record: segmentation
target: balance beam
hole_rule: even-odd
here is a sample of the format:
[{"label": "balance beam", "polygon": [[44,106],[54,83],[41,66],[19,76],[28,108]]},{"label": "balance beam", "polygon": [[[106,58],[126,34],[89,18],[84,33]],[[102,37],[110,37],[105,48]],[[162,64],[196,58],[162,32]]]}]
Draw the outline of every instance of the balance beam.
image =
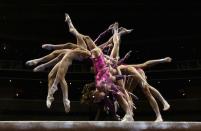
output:
[{"label": "balance beam", "polygon": [[157,122],[159,123],[144,121],[130,122],[110,121],[1,121],[0,124],[0,131],[162,131],[200,131],[201,129],[201,122]]}]

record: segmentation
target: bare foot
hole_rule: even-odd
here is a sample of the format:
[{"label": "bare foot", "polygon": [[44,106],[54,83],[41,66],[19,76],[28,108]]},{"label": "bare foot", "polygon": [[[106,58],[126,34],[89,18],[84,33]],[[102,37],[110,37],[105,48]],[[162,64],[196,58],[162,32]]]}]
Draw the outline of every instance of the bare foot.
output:
[{"label": "bare foot", "polygon": [[134,121],[133,116],[131,115],[126,114],[121,121],[123,122],[128,121]]},{"label": "bare foot", "polygon": [[41,65],[39,66],[38,66],[32,70],[35,72],[44,71],[45,69],[45,67]]},{"label": "bare foot", "polygon": [[38,63],[36,59],[35,60],[31,60],[26,62],[26,65],[31,66],[37,65]]},{"label": "bare foot", "polygon": [[171,57],[168,57],[164,58],[164,61],[167,62],[171,62],[172,60],[172,58]]},{"label": "bare foot", "polygon": [[76,31],[72,23],[70,16],[66,13],[65,14],[65,22],[67,22],[69,27],[69,32],[71,32],[71,33]]},{"label": "bare foot", "polygon": [[67,113],[70,111],[70,101],[68,99],[64,99],[63,102],[66,114]]},{"label": "bare foot", "polygon": [[157,117],[157,119],[153,122],[163,122],[163,120],[161,116]]},{"label": "bare foot", "polygon": [[52,103],[54,100],[54,98],[49,96],[48,96],[46,100],[46,104],[48,108],[50,108]]},{"label": "bare foot", "polygon": [[128,34],[132,32],[134,30],[132,29],[127,29],[123,27],[120,27],[119,29],[119,33],[120,35],[124,34]]},{"label": "bare foot", "polygon": [[68,13],[65,13],[65,22],[68,22],[70,19],[70,17]]},{"label": "bare foot", "polygon": [[164,111],[166,111],[170,109],[170,105],[167,103],[165,103],[163,110]]},{"label": "bare foot", "polygon": [[42,47],[43,49],[52,50],[51,44],[43,44]]}]

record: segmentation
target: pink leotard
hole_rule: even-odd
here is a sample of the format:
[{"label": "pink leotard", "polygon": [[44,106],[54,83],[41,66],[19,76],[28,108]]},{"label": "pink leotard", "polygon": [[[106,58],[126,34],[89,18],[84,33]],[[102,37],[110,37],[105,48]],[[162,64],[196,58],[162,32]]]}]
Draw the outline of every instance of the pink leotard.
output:
[{"label": "pink leotard", "polygon": [[96,72],[97,73],[103,69],[103,68],[107,67],[104,57],[103,53],[102,55],[101,53],[99,56],[95,58],[91,58]]},{"label": "pink leotard", "polygon": [[96,77],[95,76],[96,88],[100,91],[102,91],[106,93],[107,96],[109,93],[110,92],[112,94],[113,98],[110,102],[108,98],[104,98],[104,102],[106,107],[108,107],[110,111],[114,114],[116,113],[114,109],[114,104],[113,106],[115,99],[116,101],[116,96],[119,95],[124,96],[124,95],[118,86],[111,80],[110,76],[110,72],[109,67],[108,67],[104,58],[104,54],[102,53],[101,55],[95,58],[92,58],[92,61],[95,69]]},{"label": "pink leotard", "polygon": [[95,58],[92,58],[92,59],[94,66],[96,74],[96,79],[95,77],[96,81],[95,79],[96,83],[96,87],[101,90],[104,90],[100,88],[103,88],[103,84],[107,84],[107,85],[112,83],[112,79],[111,81],[110,76],[109,68],[106,63],[104,57],[104,56],[102,53],[101,55]]}]

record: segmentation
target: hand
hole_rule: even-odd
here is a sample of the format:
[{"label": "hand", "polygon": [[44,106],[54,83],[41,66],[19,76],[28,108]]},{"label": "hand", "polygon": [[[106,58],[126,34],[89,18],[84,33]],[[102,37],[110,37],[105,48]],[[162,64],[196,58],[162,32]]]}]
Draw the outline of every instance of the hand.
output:
[{"label": "hand", "polygon": [[131,50],[125,55],[125,58],[131,57],[130,56],[132,52]]},{"label": "hand", "polygon": [[109,30],[114,28],[116,26],[117,28],[119,24],[117,23],[119,22],[116,22],[112,24],[108,27]]}]

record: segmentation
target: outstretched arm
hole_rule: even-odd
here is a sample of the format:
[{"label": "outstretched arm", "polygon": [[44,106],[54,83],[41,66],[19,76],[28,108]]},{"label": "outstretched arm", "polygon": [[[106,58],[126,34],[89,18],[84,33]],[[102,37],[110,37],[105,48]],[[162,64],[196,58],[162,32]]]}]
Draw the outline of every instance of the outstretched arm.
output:
[{"label": "outstretched arm", "polygon": [[[127,59],[128,59],[128,56],[129,58],[132,51],[128,51],[130,52],[127,52],[125,56],[123,57],[125,58],[123,58],[118,61],[113,58],[109,57],[111,56],[105,55],[104,55],[107,60],[110,60],[112,65],[111,66],[115,68],[116,67],[120,65]],[[131,65],[134,66],[136,65]]]},{"label": "outstretched arm", "polygon": [[129,58],[131,53],[132,53],[132,51],[128,51],[130,52],[127,52],[125,56],[123,57],[125,58],[120,59],[117,64],[117,65],[121,65],[125,60]]},{"label": "outstretched arm", "polygon": [[96,43],[104,36],[111,31],[111,28],[109,28],[107,29],[100,34],[95,40],[94,42]]}]

